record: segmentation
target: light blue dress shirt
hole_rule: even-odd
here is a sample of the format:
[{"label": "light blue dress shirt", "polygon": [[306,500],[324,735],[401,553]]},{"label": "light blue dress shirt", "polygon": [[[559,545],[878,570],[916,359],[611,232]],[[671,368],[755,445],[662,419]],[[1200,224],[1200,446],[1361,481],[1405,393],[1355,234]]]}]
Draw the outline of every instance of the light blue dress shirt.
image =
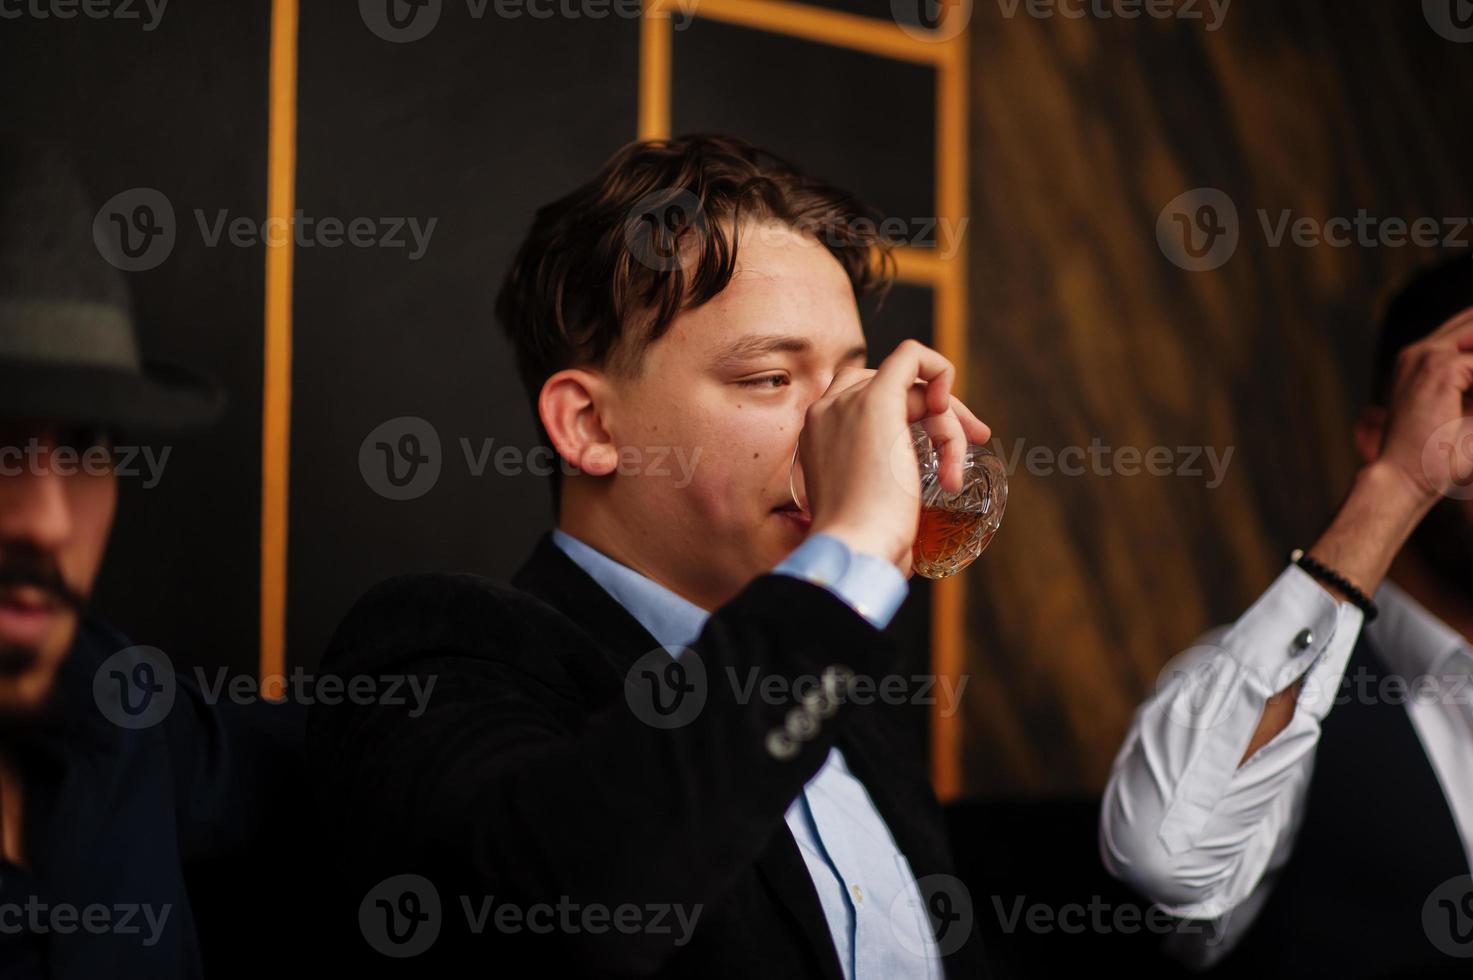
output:
[{"label": "light blue dress shirt", "polygon": [[[786,811],[785,818],[809,870],[829,926],[846,980],[914,980],[942,976],[934,939],[914,875],[863,784],[849,771],[842,752],[835,746],[820,769]],[[826,587],[880,629],[887,625],[908,593],[904,577],[895,566],[875,556],[854,552],[835,537],[813,534],[774,569],[775,573],[792,575]],[[553,530],[553,541],[622,605],[661,644],[676,651],[696,641],[710,613],[561,530]]]}]

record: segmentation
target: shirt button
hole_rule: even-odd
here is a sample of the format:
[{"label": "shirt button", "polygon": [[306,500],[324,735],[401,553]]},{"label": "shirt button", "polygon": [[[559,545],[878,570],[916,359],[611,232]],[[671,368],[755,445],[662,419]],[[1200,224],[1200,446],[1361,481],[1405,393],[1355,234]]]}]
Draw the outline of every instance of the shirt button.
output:
[{"label": "shirt button", "polygon": [[861,887],[857,884],[851,885],[851,891],[856,904],[863,904],[863,895]]},{"label": "shirt button", "polygon": [[1301,651],[1308,649],[1314,643],[1314,634],[1309,628],[1305,628],[1298,633],[1294,639],[1293,643],[1296,648]]}]

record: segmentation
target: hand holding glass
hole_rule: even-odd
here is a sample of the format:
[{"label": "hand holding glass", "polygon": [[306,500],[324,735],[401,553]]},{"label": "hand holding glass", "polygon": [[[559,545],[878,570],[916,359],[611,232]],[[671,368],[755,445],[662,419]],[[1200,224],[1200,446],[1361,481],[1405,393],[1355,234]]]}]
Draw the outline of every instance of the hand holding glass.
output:
[{"label": "hand holding glass", "polygon": [[[1007,501],[1008,490],[1005,467],[995,452],[985,446],[969,445],[963,461],[963,481],[960,490],[951,493],[941,487],[939,454],[922,423],[916,422],[909,429],[919,468],[921,493],[920,519],[912,550],[912,567],[916,573],[931,579],[947,578],[971,564],[986,548],[999,529]],[[789,488],[795,504],[805,513],[809,512],[796,445],[790,469]]]}]

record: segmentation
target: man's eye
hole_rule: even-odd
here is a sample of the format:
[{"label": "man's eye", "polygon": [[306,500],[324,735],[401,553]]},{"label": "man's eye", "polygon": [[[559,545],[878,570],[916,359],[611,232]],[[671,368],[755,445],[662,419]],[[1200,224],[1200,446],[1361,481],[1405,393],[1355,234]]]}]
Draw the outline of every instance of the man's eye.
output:
[{"label": "man's eye", "polygon": [[777,388],[786,385],[788,380],[785,374],[772,374],[750,379],[744,379],[739,382],[742,386],[756,388]]}]

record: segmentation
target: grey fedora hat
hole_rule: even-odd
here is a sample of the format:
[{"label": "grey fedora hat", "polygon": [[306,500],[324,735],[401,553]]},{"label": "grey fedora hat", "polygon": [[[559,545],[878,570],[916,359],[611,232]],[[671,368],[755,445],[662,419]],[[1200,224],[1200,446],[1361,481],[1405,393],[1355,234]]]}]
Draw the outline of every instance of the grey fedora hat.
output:
[{"label": "grey fedora hat", "polygon": [[94,425],[116,431],[151,433],[201,428],[217,419],[224,405],[223,391],[213,379],[187,368],[143,360],[138,347],[127,285],[121,272],[103,257],[94,240],[92,211],[70,159],[56,146],[0,135],[0,420]]}]

